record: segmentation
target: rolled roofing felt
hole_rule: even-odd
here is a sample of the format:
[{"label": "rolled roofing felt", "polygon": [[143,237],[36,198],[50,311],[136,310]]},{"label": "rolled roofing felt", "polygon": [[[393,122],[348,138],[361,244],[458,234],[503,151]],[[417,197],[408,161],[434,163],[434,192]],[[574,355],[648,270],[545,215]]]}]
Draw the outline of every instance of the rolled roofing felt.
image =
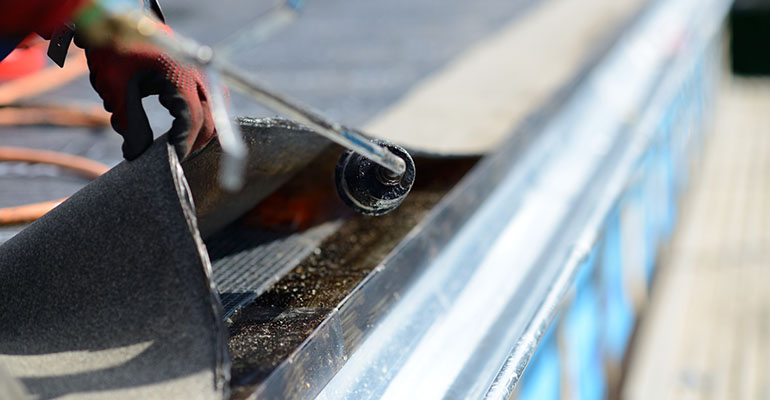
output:
[{"label": "rolled roofing felt", "polygon": [[[199,152],[190,156],[183,163],[184,172],[189,182],[194,199],[200,230],[204,239],[209,237],[251,209],[260,201],[273,192],[328,148],[331,142],[296,123],[284,119],[272,118],[238,118],[238,124],[249,152],[243,188],[233,193],[223,189],[217,179],[217,170],[221,165],[220,160],[223,155],[221,147],[217,141],[213,141]],[[330,182],[334,176],[329,175]]]},{"label": "rolled roofing felt", "polygon": [[229,369],[221,307],[210,279],[211,266],[199,235],[188,187],[175,151],[160,139],[137,160],[122,163],[90,184],[0,247],[0,364],[34,396],[53,398],[69,395],[97,398],[167,398],[220,399],[226,396]]}]

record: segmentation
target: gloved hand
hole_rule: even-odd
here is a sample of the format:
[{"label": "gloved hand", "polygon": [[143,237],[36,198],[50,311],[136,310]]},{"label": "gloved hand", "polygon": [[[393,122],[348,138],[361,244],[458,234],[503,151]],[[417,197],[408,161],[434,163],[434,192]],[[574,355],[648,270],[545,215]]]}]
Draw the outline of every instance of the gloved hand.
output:
[{"label": "gloved hand", "polygon": [[167,136],[180,158],[184,158],[192,151],[205,145],[216,135],[212,116],[209,105],[209,93],[202,74],[195,68],[181,64],[151,44],[139,43],[126,47],[119,44],[110,47],[86,48],[91,83],[104,102],[105,109],[112,113],[111,122],[114,129],[124,138],[123,155],[128,160],[133,160],[152,144],[153,134],[141,101],[143,97],[157,94],[162,105],[168,109],[174,120]]}]

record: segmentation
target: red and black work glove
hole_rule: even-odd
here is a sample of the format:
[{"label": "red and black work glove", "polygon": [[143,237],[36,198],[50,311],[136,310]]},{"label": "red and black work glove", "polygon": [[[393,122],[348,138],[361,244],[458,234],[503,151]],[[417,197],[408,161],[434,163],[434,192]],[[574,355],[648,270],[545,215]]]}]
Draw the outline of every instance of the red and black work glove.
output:
[{"label": "red and black work glove", "polygon": [[111,122],[113,128],[125,139],[122,148],[124,157],[128,160],[134,160],[153,143],[153,134],[142,104],[142,98],[152,95],[159,95],[159,101],[175,119],[167,134],[168,140],[175,148],[180,158],[186,157],[191,151],[204,146],[216,135],[212,114],[209,105],[209,93],[203,75],[195,68],[179,63],[156,47],[146,43],[137,43],[129,47],[113,46],[86,49],[91,83],[104,102],[105,109],[112,113]]}]

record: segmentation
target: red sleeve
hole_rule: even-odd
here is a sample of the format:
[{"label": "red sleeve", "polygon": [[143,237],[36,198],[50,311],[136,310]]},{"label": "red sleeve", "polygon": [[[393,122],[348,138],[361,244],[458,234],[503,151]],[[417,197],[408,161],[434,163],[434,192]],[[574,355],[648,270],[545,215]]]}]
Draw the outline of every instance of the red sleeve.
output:
[{"label": "red sleeve", "polygon": [[41,33],[48,35],[68,20],[77,9],[89,0],[0,0],[0,36],[9,37],[24,37],[33,32]]}]

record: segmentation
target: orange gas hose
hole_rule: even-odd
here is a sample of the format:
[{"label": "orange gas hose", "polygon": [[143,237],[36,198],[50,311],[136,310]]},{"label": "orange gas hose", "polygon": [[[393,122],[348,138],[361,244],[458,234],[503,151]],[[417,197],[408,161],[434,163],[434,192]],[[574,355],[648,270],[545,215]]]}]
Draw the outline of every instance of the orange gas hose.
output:
[{"label": "orange gas hose", "polygon": [[57,66],[51,66],[33,74],[24,77],[18,78],[0,85],[0,104],[5,105],[11,104],[23,99],[44,93],[50,90],[61,86],[79,77],[88,73],[88,67],[85,53],[81,50],[76,50],[75,54],[67,58],[66,68],[60,68]]},{"label": "orange gas hose", "polygon": [[[110,169],[107,165],[82,157],[58,152],[26,148],[10,147],[0,147],[0,161],[10,161],[47,164],[54,165],[73,172],[86,178],[95,179]],[[0,225],[7,225],[31,222],[39,218],[67,198],[57,200],[42,202],[12,207],[0,208]]]},{"label": "orange gas hose", "polygon": [[65,105],[24,105],[20,107],[0,107],[0,126],[46,125],[99,128],[109,126],[110,122],[110,114],[105,111],[100,107],[96,106],[82,105],[71,106]]},{"label": "orange gas hose", "polygon": [[57,206],[62,202],[66,200],[66,197],[58,200],[35,203],[19,206],[3,208],[0,208],[0,225],[12,225],[33,222]]},{"label": "orange gas hose", "polygon": [[[68,57],[66,68],[61,69],[56,66],[46,68],[36,73],[9,81],[0,85],[0,105],[4,106],[15,103],[22,99],[38,95],[71,81],[87,73],[88,69],[87,61],[83,51],[75,50],[75,53]],[[70,107],[40,107],[31,109],[8,108],[0,110],[0,125],[38,124],[43,123],[69,126],[71,125],[100,126],[108,124],[108,116],[105,112],[88,109],[81,110]],[[58,152],[16,147],[0,147],[0,161],[11,161],[50,164],[69,170],[89,179],[95,179],[111,168],[104,164],[82,157]],[[6,208],[0,208],[0,225],[20,224],[34,221],[55,207],[67,198]]]}]

